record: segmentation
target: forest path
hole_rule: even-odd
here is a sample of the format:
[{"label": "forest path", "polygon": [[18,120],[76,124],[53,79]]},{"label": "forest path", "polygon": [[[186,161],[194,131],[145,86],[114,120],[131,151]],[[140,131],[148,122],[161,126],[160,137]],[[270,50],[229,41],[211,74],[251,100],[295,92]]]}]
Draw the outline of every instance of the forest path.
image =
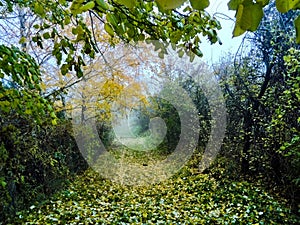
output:
[{"label": "forest path", "polygon": [[59,192],[51,198],[38,206],[32,205],[27,211],[19,212],[15,224],[297,224],[299,218],[291,214],[283,201],[276,200],[257,185],[252,183],[232,181],[226,179],[216,180],[208,175],[200,174],[192,174],[189,168],[185,167],[175,176],[161,183],[144,186],[125,186],[100,178],[98,174],[91,170],[82,175],[76,177],[69,187]]}]

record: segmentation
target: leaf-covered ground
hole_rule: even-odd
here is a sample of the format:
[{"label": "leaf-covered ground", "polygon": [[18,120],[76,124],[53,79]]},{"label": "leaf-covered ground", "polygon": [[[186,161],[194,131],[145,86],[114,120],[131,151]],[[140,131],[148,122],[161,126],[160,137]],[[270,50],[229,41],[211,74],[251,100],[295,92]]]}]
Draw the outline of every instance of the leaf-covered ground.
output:
[{"label": "leaf-covered ground", "polygon": [[69,186],[66,190],[60,192],[41,204],[32,205],[27,211],[17,212],[17,218],[13,223],[28,224],[297,224],[297,217],[290,213],[284,202],[276,200],[267,193],[253,184],[245,182],[233,182],[217,181],[207,175],[199,174],[189,174],[183,173],[162,183],[145,187],[125,187],[100,178],[94,171],[89,171],[82,175],[77,177]]}]

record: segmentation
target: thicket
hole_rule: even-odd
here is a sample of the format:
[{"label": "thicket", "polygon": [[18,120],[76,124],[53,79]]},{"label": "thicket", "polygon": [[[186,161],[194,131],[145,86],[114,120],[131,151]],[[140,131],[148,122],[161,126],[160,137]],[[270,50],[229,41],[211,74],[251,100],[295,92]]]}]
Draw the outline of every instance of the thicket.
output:
[{"label": "thicket", "polygon": [[6,216],[13,217],[16,212],[25,208],[36,202],[40,203],[69,183],[75,174],[82,172],[88,167],[77,147],[72,134],[71,125],[69,121],[60,121],[58,125],[47,124],[39,125],[29,118],[25,116],[19,115],[13,111],[8,113],[1,111],[0,130],[0,187],[0,220],[5,221]]}]

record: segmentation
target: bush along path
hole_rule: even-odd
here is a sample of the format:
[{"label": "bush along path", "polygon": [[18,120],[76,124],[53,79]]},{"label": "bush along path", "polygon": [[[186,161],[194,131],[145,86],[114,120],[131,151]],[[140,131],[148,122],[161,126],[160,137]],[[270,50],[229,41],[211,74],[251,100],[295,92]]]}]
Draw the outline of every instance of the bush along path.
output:
[{"label": "bush along path", "polygon": [[33,205],[25,211],[18,212],[16,218],[10,224],[250,224],[297,224],[299,217],[291,213],[283,200],[276,199],[254,184],[243,182],[218,181],[204,174],[191,174],[185,167],[180,174],[162,183],[143,187],[130,187],[122,186],[100,178],[97,173],[89,170],[84,174],[76,177],[68,188],[58,193],[45,202]]}]

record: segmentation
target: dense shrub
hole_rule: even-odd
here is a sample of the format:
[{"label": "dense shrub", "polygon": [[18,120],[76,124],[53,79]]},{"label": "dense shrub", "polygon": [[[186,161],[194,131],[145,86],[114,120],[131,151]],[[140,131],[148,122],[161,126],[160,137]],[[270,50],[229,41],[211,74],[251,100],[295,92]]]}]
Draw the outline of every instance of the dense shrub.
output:
[{"label": "dense shrub", "polygon": [[55,126],[47,124],[39,125],[29,118],[12,113],[1,113],[0,128],[0,153],[1,157],[0,162],[0,220],[5,221],[6,215],[13,215],[15,211],[19,210],[35,201],[40,201],[57,190],[71,178],[72,174],[84,170],[87,166],[78,149],[75,142],[72,137],[72,132],[69,121],[65,121]]}]

